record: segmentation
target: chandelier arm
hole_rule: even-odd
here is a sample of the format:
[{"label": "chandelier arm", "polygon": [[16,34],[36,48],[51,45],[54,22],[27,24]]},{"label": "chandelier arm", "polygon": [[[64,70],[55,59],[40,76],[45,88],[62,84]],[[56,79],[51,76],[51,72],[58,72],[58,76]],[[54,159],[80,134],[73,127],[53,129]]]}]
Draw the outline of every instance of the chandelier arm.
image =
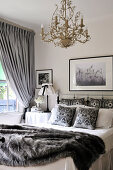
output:
[{"label": "chandelier arm", "polygon": [[60,28],[58,26],[57,29],[55,27],[51,27],[51,32],[50,33],[52,38],[55,39],[59,38],[60,30]]},{"label": "chandelier arm", "polygon": [[56,3],[56,8],[53,14],[53,16],[54,16],[58,9],[58,5]]},{"label": "chandelier arm", "polygon": [[59,11],[60,15],[62,15],[59,17],[63,19],[61,20],[65,20],[65,9],[64,4],[65,6],[64,1],[65,0],[61,1],[62,6],[60,10]]},{"label": "chandelier arm", "polygon": [[82,34],[81,32],[81,35],[87,38],[87,37],[91,37],[87,34],[89,33],[86,33],[86,29],[85,32],[84,30]]},{"label": "chandelier arm", "polygon": [[83,41],[81,40],[77,40],[79,39],[75,40],[83,44],[87,42],[88,40],[87,39]]},{"label": "chandelier arm", "polygon": [[78,11],[75,16],[75,22],[77,22],[80,16],[80,11]]},{"label": "chandelier arm", "polygon": [[74,5],[73,7],[69,6],[67,9],[69,10],[69,15],[68,20],[72,19],[74,15],[75,7]]},{"label": "chandelier arm", "polygon": [[44,33],[42,36],[42,40],[45,42],[52,42],[54,40],[51,38],[46,39],[47,36],[50,35],[50,32],[46,32],[48,33]]}]

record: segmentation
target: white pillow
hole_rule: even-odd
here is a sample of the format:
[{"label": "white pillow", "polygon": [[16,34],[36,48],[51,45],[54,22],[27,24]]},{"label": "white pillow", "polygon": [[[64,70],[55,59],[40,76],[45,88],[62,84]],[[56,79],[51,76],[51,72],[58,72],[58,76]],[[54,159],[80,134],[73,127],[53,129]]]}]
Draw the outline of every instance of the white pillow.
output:
[{"label": "white pillow", "polygon": [[0,124],[6,124],[11,125],[18,124],[22,121],[21,120],[23,113],[17,112],[4,112],[0,113]]},{"label": "white pillow", "polygon": [[109,128],[113,126],[113,109],[99,109],[98,118],[97,117],[96,127],[99,128]]}]

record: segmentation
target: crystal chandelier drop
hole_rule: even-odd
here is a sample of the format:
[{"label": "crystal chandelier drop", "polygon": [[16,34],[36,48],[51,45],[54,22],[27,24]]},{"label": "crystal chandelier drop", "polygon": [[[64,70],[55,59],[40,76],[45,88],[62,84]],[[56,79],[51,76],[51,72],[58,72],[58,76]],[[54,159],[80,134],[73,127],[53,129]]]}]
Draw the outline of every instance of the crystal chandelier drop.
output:
[{"label": "crystal chandelier drop", "polygon": [[77,12],[75,15],[75,6],[71,6],[72,4],[71,0],[61,0],[61,5],[60,9],[57,4],[56,6],[56,9],[54,13],[53,14],[51,23],[49,27],[49,31],[46,33],[44,32],[44,28],[42,24],[41,27],[41,32],[42,40],[45,42],[52,42],[56,45],[54,46],[59,46],[63,48],[67,48],[67,47],[71,46],[77,42],[84,43],[90,40],[90,36],[88,34],[88,30],[85,26],[83,22],[83,17],[80,12]]}]

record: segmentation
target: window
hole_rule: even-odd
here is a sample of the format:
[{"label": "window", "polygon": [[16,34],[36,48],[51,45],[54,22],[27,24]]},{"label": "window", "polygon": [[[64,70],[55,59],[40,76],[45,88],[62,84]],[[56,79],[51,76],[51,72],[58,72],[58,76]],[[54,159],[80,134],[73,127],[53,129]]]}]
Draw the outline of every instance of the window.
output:
[{"label": "window", "polygon": [[10,87],[7,83],[6,79],[1,63],[0,64],[0,112],[7,111],[12,111],[16,110],[17,106],[17,101],[16,97],[14,93]]}]

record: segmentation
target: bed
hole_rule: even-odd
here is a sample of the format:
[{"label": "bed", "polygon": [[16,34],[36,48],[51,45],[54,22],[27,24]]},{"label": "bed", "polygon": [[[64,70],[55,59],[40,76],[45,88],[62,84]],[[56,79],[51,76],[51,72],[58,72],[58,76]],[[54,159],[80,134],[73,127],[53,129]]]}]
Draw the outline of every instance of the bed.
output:
[{"label": "bed", "polygon": [[[67,132],[68,131],[79,132],[91,134],[95,135],[99,137],[104,141],[105,145],[106,153],[102,155],[94,162],[90,168],[90,170],[112,170],[113,168],[113,133],[113,127],[107,128],[100,128],[98,127],[94,130],[89,129],[77,128],[70,126],[72,127],[63,127],[58,125],[44,124],[38,124],[40,125],[35,125],[33,126],[37,126],[41,128],[53,129],[57,129],[62,131],[62,130]],[[67,157],[62,159],[61,159],[55,162],[45,165],[41,166],[27,167],[12,167],[8,166],[0,165],[0,170],[35,170],[70,170],[77,170],[77,168],[74,163],[72,158],[71,157]]]}]

